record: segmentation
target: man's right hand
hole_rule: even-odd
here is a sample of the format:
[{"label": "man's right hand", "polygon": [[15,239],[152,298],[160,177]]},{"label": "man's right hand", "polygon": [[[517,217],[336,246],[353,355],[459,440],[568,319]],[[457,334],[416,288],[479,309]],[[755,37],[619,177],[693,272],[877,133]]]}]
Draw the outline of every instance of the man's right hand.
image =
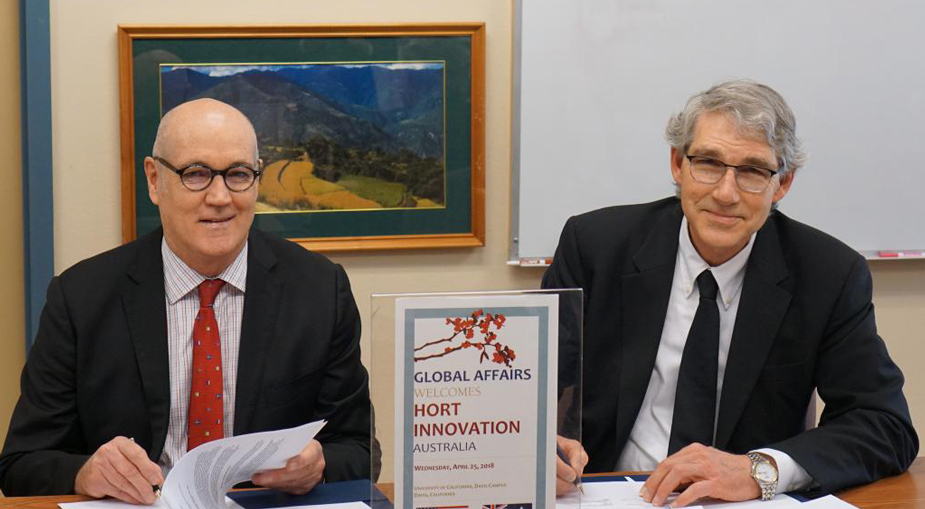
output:
[{"label": "man's right hand", "polygon": [[161,486],[164,481],[162,471],[158,465],[149,460],[144,449],[129,438],[116,437],[99,448],[80,469],[75,480],[75,493],[98,498],[109,496],[129,503],[151,505],[157,500],[152,488],[153,485]]},{"label": "man's right hand", "polygon": [[589,460],[587,453],[578,441],[560,436],[556,436],[557,447],[562,450],[568,460],[567,464],[560,458],[556,458],[556,497],[562,496],[577,490],[576,478],[580,479],[584,468],[587,464]]}]

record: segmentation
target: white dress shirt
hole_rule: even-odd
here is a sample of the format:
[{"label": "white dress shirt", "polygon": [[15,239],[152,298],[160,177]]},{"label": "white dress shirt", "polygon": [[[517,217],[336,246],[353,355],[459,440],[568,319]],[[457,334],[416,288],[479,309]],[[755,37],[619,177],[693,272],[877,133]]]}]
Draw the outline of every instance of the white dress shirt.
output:
[{"label": "white dress shirt", "polygon": [[[719,287],[717,302],[720,320],[717,385],[716,402],[720,402],[724,374],[748,259],[754,244],[755,233],[741,251],[720,266],[712,267],[701,257],[691,242],[686,218],[682,218],[679,234],[679,244],[669,302],[655,363],[643,402],[631,433],[615,467],[619,471],[638,471],[653,470],[667,455],[680,365],[686,340],[699,304],[699,291],[695,279],[704,270],[710,269]],[[776,460],[779,472],[779,493],[808,487],[813,480],[787,453],[769,449],[758,449]]]},{"label": "white dress shirt", "polygon": [[[170,388],[170,413],[165,445],[158,462],[165,474],[187,451],[189,401],[191,382],[192,344],[192,330],[199,307],[198,285],[208,279],[185,264],[168,246],[166,240],[162,240],[162,253],[164,272]],[[248,247],[246,243],[233,263],[216,277],[227,282],[219,291],[213,306],[218,326],[221,344],[223,383],[223,432],[225,437],[231,437],[233,432],[236,379],[247,270],[247,257]]]}]

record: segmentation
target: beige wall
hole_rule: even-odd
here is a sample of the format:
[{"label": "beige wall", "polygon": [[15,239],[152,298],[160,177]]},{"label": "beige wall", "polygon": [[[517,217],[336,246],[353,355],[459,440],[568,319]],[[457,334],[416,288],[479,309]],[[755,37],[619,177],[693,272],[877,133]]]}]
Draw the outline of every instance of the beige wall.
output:
[{"label": "beige wall", "polygon": [[[909,403],[913,421],[917,428],[920,436],[925,436],[925,302],[925,260],[908,260],[897,263],[890,261],[875,261],[871,263],[874,286],[874,301],[880,334],[884,339],[892,357],[901,368],[906,378],[905,393]],[[846,366],[845,376],[850,376],[850,366]],[[920,456],[925,456],[925,450],[920,449]]]},{"label": "beige wall", "polygon": [[0,444],[5,438],[10,415],[18,395],[18,382],[24,356],[24,302],[22,201],[20,117],[19,21],[18,1],[0,2],[0,113],[0,152],[4,159],[4,166],[0,174],[0,289],[0,323],[3,327],[3,333],[0,337]]},{"label": "beige wall", "polygon": [[[85,257],[120,244],[119,144],[116,24],[125,23],[168,24],[277,23],[359,23],[457,21],[484,21],[487,25],[486,116],[486,247],[479,249],[436,250],[366,254],[342,254],[331,257],[348,269],[365,324],[369,318],[369,295],[375,292],[397,292],[532,288],[538,287],[541,270],[507,267],[510,204],[511,6],[506,0],[286,0],[266,4],[247,0],[194,2],[175,0],[156,2],[127,2],[123,0],[97,0],[90,2],[51,0],[55,213],[56,273]],[[908,378],[907,390],[916,422],[925,422],[925,371],[920,368],[925,352],[921,340],[925,324],[925,261],[874,262],[875,298],[883,337]],[[7,72],[0,84],[0,97],[7,102],[7,89],[18,85]],[[13,381],[4,382],[0,404],[12,398],[16,387]],[[1,136],[11,147],[6,154],[18,154],[15,136]],[[21,321],[21,297],[14,291],[11,298],[20,306],[10,316]],[[12,30],[2,31],[15,47],[15,23],[9,23]],[[21,347],[20,335],[10,332],[10,347]],[[3,238],[17,238],[18,232],[4,230]],[[18,112],[18,100],[8,99],[13,107],[3,109]],[[21,288],[21,279],[10,283],[9,288]],[[2,202],[7,206],[19,199],[17,195]]]}]

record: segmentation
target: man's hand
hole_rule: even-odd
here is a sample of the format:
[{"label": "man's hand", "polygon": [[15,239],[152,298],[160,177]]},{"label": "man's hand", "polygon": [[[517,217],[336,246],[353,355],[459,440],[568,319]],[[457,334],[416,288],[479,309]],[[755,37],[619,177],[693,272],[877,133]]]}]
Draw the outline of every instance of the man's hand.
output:
[{"label": "man's hand", "polygon": [[723,452],[714,448],[694,443],[682,449],[659,464],[644,484],[640,494],[645,501],[657,506],[662,506],[672,492],[685,489],[670,506],[675,507],[683,507],[705,496],[727,501],[742,501],[758,498],[761,494],[760,488],[751,476],[751,462],[746,455],[735,455]]},{"label": "man's hand", "polygon": [[556,464],[556,497],[561,496],[569,493],[577,489],[574,483],[576,477],[580,477],[584,468],[588,462],[588,456],[586,452],[578,441],[562,437],[563,436],[556,436],[557,445],[564,453],[568,460],[568,465],[557,455]]},{"label": "man's hand", "polygon": [[164,481],[160,467],[149,459],[144,449],[127,437],[116,437],[100,447],[80,469],[75,479],[75,493],[98,498],[109,496],[129,503],[150,505],[157,500],[152,488],[153,485],[161,486]]},{"label": "man's hand", "polygon": [[253,476],[252,481],[256,485],[280,490],[297,495],[302,495],[307,493],[322,480],[325,463],[321,445],[317,440],[312,440],[299,454],[289,459],[284,467],[279,469],[258,473]]}]

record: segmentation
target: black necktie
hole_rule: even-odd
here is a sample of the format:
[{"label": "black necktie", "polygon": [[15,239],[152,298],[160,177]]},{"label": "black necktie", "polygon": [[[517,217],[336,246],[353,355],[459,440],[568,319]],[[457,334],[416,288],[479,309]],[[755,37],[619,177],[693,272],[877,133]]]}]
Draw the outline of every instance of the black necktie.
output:
[{"label": "black necktie", "polygon": [[700,300],[684,349],[679,372],[668,451],[669,455],[694,442],[712,446],[716,405],[719,338],[719,313],[716,301],[718,286],[709,269],[702,272],[697,278]]}]

